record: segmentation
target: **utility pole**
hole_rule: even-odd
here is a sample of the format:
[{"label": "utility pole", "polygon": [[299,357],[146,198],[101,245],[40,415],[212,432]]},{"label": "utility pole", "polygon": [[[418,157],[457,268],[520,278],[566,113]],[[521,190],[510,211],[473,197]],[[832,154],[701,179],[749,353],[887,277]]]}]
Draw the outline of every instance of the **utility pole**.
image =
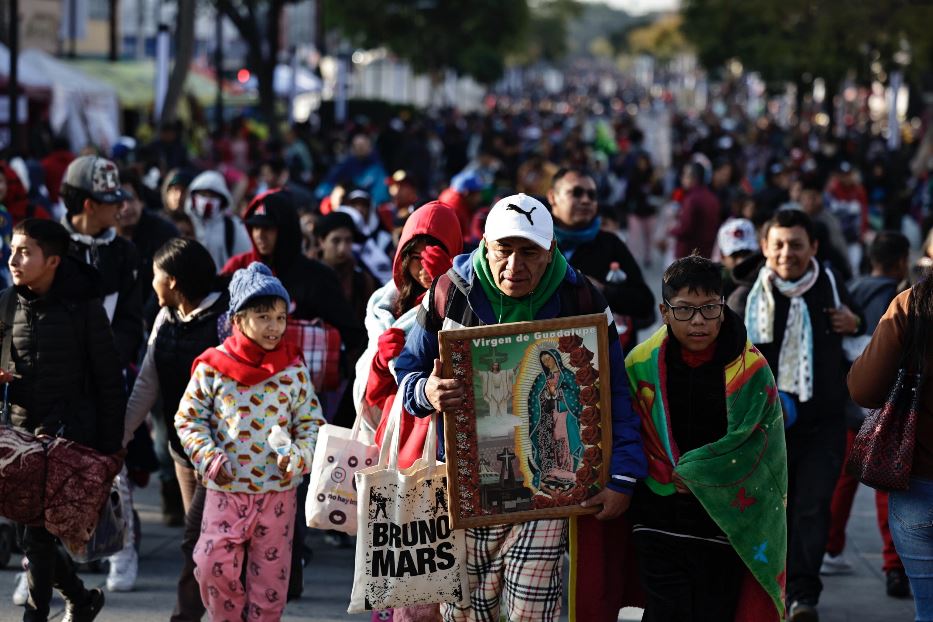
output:
[{"label": "utility pole", "polygon": [[77,0],[69,0],[69,10],[68,14],[69,20],[68,28],[69,40],[69,48],[68,57],[74,59],[77,55],[76,51],[77,31]]},{"label": "utility pole", "polygon": [[18,95],[19,90],[18,77],[19,38],[18,31],[19,24],[18,5],[18,0],[9,0],[9,51],[10,63],[8,87],[9,105],[9,151],[11,156],[16,154],[19,147],[19,140]]},{"label": "utility pole", "polygon": [[109,61],[114,62],[118,60],[118,38],[117,34],[118,24],[118,19],[117,15],[119,6],[119,0],[110,0],[109,5],[109,53],[108,55]]},{"label": "utility pole", "polygon": [[216,76],[216,84],[217,88],[215,104],[215,121],[218,132],[222,129],[224,116],[223,91],[223,70],[224,66],[223,43],[223,15],[219,9],[215,9],[215,40],[214,61]]}]

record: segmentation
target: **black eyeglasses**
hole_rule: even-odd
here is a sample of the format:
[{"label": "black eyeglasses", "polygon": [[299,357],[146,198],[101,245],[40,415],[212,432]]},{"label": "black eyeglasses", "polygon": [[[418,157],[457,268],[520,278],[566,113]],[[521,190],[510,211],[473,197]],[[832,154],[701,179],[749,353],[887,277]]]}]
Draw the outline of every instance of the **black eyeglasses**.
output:
[{"label": "black eyeglasses", "polygon": [[700,306],[673,306],[666,300],[664,300],[665,305],[670,309],[675,320],[682,321],[688,321],[692,320],[698,310],[704,319],[709,320],[713,320],[718,318],[722,315],[724,304],[722,303],[709,304]]},{"label": "black eyeglasses", "polygon": [[585,195],[591,200],[595,200],[597,195],[596,191],[592,189],[588,189],[578,186],[576,186],[570,190],[573,197],[578,199],[583,197]]}]

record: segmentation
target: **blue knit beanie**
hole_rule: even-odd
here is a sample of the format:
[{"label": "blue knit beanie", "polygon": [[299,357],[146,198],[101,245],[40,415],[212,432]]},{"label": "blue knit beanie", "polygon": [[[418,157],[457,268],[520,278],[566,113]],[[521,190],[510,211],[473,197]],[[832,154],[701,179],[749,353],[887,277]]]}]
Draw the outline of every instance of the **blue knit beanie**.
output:
[{"label": "blue knit beanie", "polygon": [[234,274],[229,286],[230,302],[230,313],[234,314],[240,311],[248,301],[254,298],[264,296],[274,296],[284,299],[287,309],[290,304],[290,297],[279,279],[274,276],[269,267],[259,262],[253,262],[247,268],[238,270]]}]

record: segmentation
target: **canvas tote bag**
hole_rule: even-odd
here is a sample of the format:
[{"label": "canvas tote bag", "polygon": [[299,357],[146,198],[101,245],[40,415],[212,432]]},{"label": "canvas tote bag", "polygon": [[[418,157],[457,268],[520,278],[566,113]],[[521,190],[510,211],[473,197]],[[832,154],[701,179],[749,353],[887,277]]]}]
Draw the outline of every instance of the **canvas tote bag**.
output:
[{"label": "canvas tote bag", "polygon": [[390,421],[377,465],[356,472],[356,486],[359,494],[355,576],[348,613],[359,613],[372,610],[445,602],[467,604],[470,598],[466,568],[465,534],[463,530],[451,530],[447,501],[447,466],[436,461],[437,433],[433,414],[422,457],[407,469],[398,470],[398,438],[404,382],[389,413]]},{"label": "canvas tote bag", "polygon": [[308,527],[335,530],[352,535],[357,534],[357,490],[355,482],[355,474],[358,470],[376,465],[379,459],[377,446],[364,442],[361,438],[359,416],[351,429],[326,423],[319,430],[311,470],[311,474],[306,504],[306,517]]}]

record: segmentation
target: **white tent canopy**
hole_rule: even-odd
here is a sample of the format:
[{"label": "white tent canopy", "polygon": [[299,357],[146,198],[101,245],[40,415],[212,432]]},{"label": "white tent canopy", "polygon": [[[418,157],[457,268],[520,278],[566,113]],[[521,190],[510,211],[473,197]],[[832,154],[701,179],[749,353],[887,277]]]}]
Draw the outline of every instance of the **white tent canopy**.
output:
[{"label": "white tent canopy", "polygon": [[[116,91],[110,86],[83,73],[40,50],[27,48],[20,53],[18,63],[18,81],[25,88],[47,89],[51,94],[50,121],[53,132],[67,137],[73,149],[78,150],[89,144],[94,144],[108,152],[119,136],[119,105]],[[9,77],[10,57],[8,48],[0,44],[0,74]]]}]

